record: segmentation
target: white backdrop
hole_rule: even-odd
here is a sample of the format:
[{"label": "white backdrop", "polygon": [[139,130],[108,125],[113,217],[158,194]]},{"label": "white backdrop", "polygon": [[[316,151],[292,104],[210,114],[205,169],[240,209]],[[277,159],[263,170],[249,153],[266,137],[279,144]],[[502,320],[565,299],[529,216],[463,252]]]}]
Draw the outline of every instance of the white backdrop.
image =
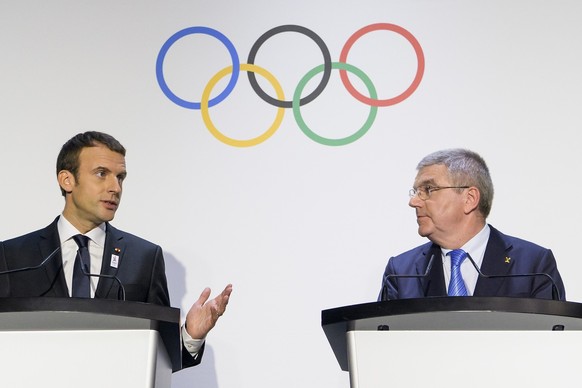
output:
[{"label": "white backdrop", "polygon": [[[407,194],[415,175],[415,165],[425,154],[441,148],[468,147],[482,154],[489,164],[497,191],[489,222],[502,231],[552,248],[565,282],[568,301],[582,301],[582,285],[576,279],[582,270],[575,243],[582,213],[577,203],[580,185],[576,175],[580,162],[580,92],[582,85],[582,25],[578,22],[582,6],[578,1],[497,0],[315,1],[122,1],[1,1],[0,5],[0,163],[3,167],[0,241],[46,226],[63,208],[53,166],[61,145],[76,132],[99,129],[115,136],[126,146],[129,173],[122,203],[113,225],[158,243],[165,249],[173,305],[186,311],[206,285],[216,293],[230,281],[235,286],[228,312],[210,334],[203,364],[174,374],[174,387],[241,388],[293,387],[348,388],[348,375],[339,368],[320,325],[320,310],[376,300],[386,258],[422,243]],[[234,147],[219,140],[209,132],[201,111],[178,106],[163,93],[156,78],[156,59],[164,43],[175,33],[189,27],[204,26],[223,33],[234,45],[242,64],[257,39],[271,28],[291,24],[306,27],[323,39],[336,63],[347,39],[359,29],[374,23],[390,23],[408,30],[421,45],[426,65],[419,88],[401,103],[380,108],[367,134],[344,146],[327,146],[312,140],[301,131],[291,109],[285,109],[280,127],[268,140],[250,147]],[[381,100],[398,95],[412,82],[418,61],[410,43],[395,32],[379,31],[362,36],[351,49],[347,62],[362,69],[371,79]],[[232,64],[224,44],[209,35],[191,33],[169,47],[162,71],[171,90],[185,100],[200,101],[207,82],[221,69]],[[353,134],[365,121],[371,108],[348,95],[337,70],[332,70],[329,84],[318,98],[300,109],[306,124],[322,137],[339,138]],[[305,73],[324,62],[316,44],[304,35],[288,32],[269,38],[261,47],[254,62],[274,75],[289,101]],[[246,71],[241,71],[235,90],[222,102],[208,109],[212,122],[226,135],[240,140],[258,136],[273,123],[277,109],[260,99],[249,84]],[[228,75],[214,87],[211,99],[226,87]],[[258,74],[259,84],[274,97],[268,83]],[[320,78],[318,74],[304,92],[308,94]]]}]

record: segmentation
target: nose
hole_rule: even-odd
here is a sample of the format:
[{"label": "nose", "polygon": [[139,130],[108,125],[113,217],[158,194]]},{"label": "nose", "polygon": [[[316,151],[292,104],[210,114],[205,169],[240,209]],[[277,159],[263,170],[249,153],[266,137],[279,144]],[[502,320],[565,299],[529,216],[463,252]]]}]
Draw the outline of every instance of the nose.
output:
[{"label": "nose", "polygon": [[420,207],[423,201],[418,197],[418,194],[415,195],[411,197],[410,197],[408,205],[413,208],[415,208]]},{"label": "nose", "polygon": [[109,192],[117,194],[120,194],[122,191],[122,185],[120,180],[116,177],[111,177],[110,183],[109,186]]}]

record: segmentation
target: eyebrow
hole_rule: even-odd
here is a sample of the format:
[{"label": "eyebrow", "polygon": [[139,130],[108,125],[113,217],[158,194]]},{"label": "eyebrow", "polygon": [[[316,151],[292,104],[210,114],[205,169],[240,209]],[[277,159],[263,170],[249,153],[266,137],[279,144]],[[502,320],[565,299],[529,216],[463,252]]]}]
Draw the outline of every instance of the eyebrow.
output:
[{"label": "eyebrow", "polygon": [[[102,166],[97,166],[92,170],[93,172],[102,171],[109,173],[112,173],[112,170],[106,167]],[[127,172],[128,171],[124,170],[115,176],[120,177],[126,178],[125,177],[127,176]]]},{"label": "eyebrow", "polygon": [[428,179],[426,179],[420,182],[415,186],[416,188],[425,185],[437,185],[434,179],[432,178]]}]

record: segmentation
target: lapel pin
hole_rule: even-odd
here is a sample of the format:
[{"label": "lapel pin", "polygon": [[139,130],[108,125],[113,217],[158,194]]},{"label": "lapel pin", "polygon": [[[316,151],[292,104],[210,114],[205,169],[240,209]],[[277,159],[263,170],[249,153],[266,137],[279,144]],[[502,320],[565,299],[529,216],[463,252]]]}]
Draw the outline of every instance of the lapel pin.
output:
[{"label": "lapel pin", "polygon": [[114,252],[116,253],[120,253],[121,251],[121,249],[119,248],[114,248]]},{"label": "lapel pin", "polygon": [[509,264],[511,260],[511,258],[509,257],[505,257],[505,263]]}]

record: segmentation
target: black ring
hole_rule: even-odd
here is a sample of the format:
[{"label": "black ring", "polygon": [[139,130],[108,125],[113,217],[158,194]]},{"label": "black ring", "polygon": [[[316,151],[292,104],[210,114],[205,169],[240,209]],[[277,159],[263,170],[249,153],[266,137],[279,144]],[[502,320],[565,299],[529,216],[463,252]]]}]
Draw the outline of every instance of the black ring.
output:
[{"label": "black ring", "polygon": [[[253,64],[259,48],[267,39],[279,33],[288,31],[297,32],[305,35],[312,39],[319,47],[324,57],[324,69],[322,78],[318,86],[314,89],[312,93],[300,99],[300,107],[312,101],[322,93],[326,86],[331,75],[332,66],[330,53],[324,41],[314,32],[304,27],[296,25],[283,25],[274,28],[266,32],[260,37],[259,37],[250,50],[247,62],[249,64]],[[274,98],[270,96],[262,90],[258,83],[254,72],[248,72],[249,81],[252,87],[259,97],[268,103],[277,107],[288,108],[292,108],[292,101],[280,100]]]}]

